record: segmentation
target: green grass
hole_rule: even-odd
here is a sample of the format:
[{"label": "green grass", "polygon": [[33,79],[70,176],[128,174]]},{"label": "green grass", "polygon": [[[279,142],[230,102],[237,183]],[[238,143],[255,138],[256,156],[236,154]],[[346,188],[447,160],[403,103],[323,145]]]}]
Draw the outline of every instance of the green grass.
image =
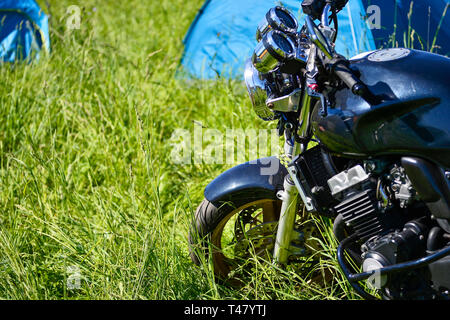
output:
[{"label": "green grass", "polygon": [[[244,288],[236,289],[216,284],[207,261],[202,267],[195,267],[189,259],[187,241],[188,225],[195,209],[202,199],[205,185],[231,165],[209,164],[176,165],[170,160],[172,131],[180,128],[193,131],[194,121],[201,121],[204,126],[225,132],[227,128],[261,129],[273,128],[276,124],[260,121],[253,112],[243,84],[238,81],[194,82],[186,83],[174,77],[183,48],[182,39],[202,2],[176,0],[148,1],[83,1],[80,30],[66,30],[67,10],[73,1],[50,1],[50,9],[40,0],[41,7],[51,12],[51,30],[52,52],[36,64],[0,65],[0,235],[0,299],[357,299],[338,270],[334,257],[335,240],[331,239],[329,222],[321,221],[326,240],[320,253],[324,266],[329,266],[335,277],[325,288],[315,286],[288,269],[283,271],[267,264],[257,263],[257,271]],[[74,269],[81,277],[79,288],[68,288]]]},{"label": "green grass", "polygon": [[[409,10],[407,15],[408,25],[408,29],[401,35],[402,41],[397,38],[397,28],[398,8],[396,3],[394,6],[395,13],[394,18],[393,32],[389,40],[389,45],[393,47],[401,47],[422,50],[422,51],[437,52],[440,48],[437,44],[438,36],[450,5],[449,3],[446,4],[440,17],[439,23],[435,30],[428,30],[429,34],[427,39],[422,38],[414,29],[412,26],[413,19],[413,15],[416,11],[414,5],[415,1],[411,1],[409,4]],[[431,8],[429,7],[428,15],[428,19],[431,19],[430,15],[431,13]],[[448,52],[444,53],[440,53],[446,56],[450,56]]]}]

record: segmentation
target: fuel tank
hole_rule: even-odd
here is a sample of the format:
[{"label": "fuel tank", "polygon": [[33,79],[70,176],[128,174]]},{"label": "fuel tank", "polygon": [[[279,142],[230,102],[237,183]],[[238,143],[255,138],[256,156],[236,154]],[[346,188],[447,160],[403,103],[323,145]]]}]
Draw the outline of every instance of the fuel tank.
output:
[{"label": "fuel tank", "polygon": [[316,137],[333,153],[351,157],[408,156],[415,156],[428,159],[446,168],[450,168],[450,58],[418,50],[393,48],[374,51],[358,56],[350,60],[350,67],[360,74],[360,78],[377,98],[375,104],[370,104],[360,97],[353,94],[347,89],[341,89],[331,96],[331,104],[326,117],[319,115],[317,103],[312,115],[312,128]]}]

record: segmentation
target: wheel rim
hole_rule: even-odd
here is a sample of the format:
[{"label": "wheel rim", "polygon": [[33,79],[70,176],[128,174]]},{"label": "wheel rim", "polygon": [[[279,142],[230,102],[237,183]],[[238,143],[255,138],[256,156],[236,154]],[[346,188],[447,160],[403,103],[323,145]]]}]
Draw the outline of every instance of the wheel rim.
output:
[{"label": "wheel rim", "polygon": [[[220,222],[211,235],[212,251],[212,258],[216,275],[222,278],[226,278],[230,272],[237,265],[246,258],[245,254],[248,249],[252,248],[254,253],[259,256],[265,256],[267,259],[267,252],[271,253],[274,241],[274,237],[278,221],[280,209],[280,203],[278,200],[266,199],[262,199],[244,205],[232,211],[223,219]],[[234,283],[238,279],[229,279]]]}]

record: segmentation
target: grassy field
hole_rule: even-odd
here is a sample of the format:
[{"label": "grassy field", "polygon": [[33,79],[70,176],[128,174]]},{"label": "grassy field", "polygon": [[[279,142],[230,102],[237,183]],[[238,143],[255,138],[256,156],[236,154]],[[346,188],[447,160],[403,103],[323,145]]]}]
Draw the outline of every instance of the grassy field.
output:
[{"label": "grassy field", "polygon": [[51,14],[51,30],[52,52],[33,65],[0,66],[0,109],[0,299],[356,299],[334,262],[335,241],[329,235],[329,221],[318,221],[325,231],[324,250],[320,251],[323,267],[329,267],[335,277],[324,287],[316,286],[289,270],[279,270],[269,265],[259,265],[256,273],[243,288],[237,289],[215,284],[209,264],[196,268],[189,259],[187,242],[188,224],[196,207],[203,198],[203,190],[206,184],[231,165],[207,164],[177,165],[170,160],[172,132],[176,129],[193,130],[194,121],[223,132],[228,128],[258,129],[271,128],[276,124],[260,121],[253,112],[243,84],[238,81],[196,82],[186,83],[174,77],[183,48],[182,39],[202,1],[169,0],[155,1],[83,1],[80,29],[68,30],[66,24],[68,18],[67,9],[74,1],[49,1],[50,9],[40,0],[41,7]]}]

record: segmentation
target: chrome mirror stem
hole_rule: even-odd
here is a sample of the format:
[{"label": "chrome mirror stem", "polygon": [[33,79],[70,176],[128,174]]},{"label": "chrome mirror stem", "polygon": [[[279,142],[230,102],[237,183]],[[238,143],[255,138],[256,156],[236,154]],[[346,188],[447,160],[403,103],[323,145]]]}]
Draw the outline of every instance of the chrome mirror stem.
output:
[{"label": "chrome mirror stem", "polygon": [[321,23],[323,26],[328,27],[329,25],[329,14],[331,10],[331,5],[329,4],[327,4],[323,10],[321,18]]},{"label": "chrome mirror stem", "polygon": [[316,25],[310,16],[306,16],[306,23],[309,34],[311,40],[321,52],[323,52],[327,58],[332,59],[332,51],[329,44],[327,40],[323,34]]}]

